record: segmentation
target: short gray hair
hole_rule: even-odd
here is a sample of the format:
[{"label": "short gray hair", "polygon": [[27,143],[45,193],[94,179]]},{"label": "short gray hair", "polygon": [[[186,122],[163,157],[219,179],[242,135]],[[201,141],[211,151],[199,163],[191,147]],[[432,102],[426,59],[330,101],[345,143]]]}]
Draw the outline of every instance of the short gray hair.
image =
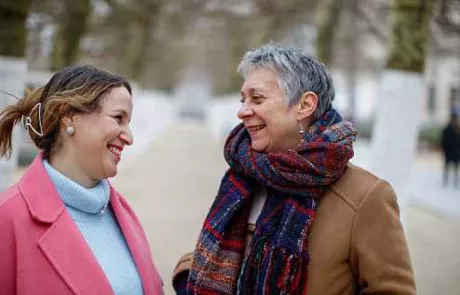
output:
[{"label": "short gray hair", "polygon": [[332,78],[328,70],[325,65],[312,56],[297,48],[285,45],[266,44],[256,49],[247,52],[243,57],[238,67],[238,71],[245,79],[252,70],[263,68],[268,68],[274,70],[278,76],[278,82],[283,90],[287,98],[289,106],[295,105],[300,99],[303,93],[310,91],[315,93],[318,97],[318,107],[314,114],[315,119],[321,117],[330,106],[334,98],[335,94]]}]

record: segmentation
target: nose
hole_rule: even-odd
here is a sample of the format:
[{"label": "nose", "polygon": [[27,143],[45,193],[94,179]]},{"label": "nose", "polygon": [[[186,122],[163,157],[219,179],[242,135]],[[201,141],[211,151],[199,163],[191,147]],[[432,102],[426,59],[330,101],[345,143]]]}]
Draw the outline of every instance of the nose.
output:
[{"label": "nose", "polygon": [[120,134],[119,136],[120,140],[122,140],[125,144],[129,146],[133,144],[133,135],[131,130],[129,126],[128,124]]},{"label": "nose", "polygon": [[252,116],[254,113],[253,109],[249,106],[247,102],[243,102],[245,103],[242,103],[240,108],[237,114],[237,115],[239,119],[243,119],[247,117]]}]

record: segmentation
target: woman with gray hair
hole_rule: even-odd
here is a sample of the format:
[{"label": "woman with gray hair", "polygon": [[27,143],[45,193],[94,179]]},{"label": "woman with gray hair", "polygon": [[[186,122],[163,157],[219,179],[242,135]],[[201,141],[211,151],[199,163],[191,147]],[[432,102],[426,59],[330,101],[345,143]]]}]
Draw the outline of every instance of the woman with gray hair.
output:
[{"label": "woman with gray hair", "polygon": [[242,122],[228,135],[224,152],[229,168],[224,176],[217,196],[204,222],[195,251],[184,256],[174,271],[173,284],[178,294],[305,294],[314,295],[371,294],[416,294],[407,243],[399,218],[399,210],[394,192],[389,183],[348,162],[353,155],[353,143],[356,133],[352,125],[344,121],[331,105],[334,95],[332,79],[325,66],[314,58],[295,48],[270,44],[246,53],[238,69],[245,79],[241,92],[241,108],[237,114]]}]

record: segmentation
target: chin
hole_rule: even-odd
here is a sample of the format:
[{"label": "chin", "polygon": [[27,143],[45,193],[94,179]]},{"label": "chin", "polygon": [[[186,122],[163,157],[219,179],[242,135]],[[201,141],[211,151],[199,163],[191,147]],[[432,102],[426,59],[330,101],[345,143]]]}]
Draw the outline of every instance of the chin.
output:
[{"label": "chin", "polygon": [[267,148],[267,145],[266,144],[262,144],[257,142],[253,142],[251,145],[251,148],[256,151],[259,152],[265,152]]},{"label": "chin", "polygon": [[117,166],[113,167],[113,165],[106,165],[105,168],[105,177],[108,178],[115,177],[117,174]]}]

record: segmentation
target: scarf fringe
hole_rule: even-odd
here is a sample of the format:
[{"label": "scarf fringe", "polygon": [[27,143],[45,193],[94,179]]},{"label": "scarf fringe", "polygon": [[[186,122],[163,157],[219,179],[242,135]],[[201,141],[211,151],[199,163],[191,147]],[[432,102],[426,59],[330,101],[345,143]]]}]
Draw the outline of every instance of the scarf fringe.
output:
[{"label": "scarf fringe", "polygon": [[[305,294],[306,288],[306,277],[302,275],[302,269],[308,265],[308,257],[303,257],[298,254],[288,253],[286,249],[268,245],[263,241],[259,241],[251,249],[243,265],[238,281],[237,294],[251,295],[258,294],[296,295]],[[255,285],[250,283],[255,281]]]}]

